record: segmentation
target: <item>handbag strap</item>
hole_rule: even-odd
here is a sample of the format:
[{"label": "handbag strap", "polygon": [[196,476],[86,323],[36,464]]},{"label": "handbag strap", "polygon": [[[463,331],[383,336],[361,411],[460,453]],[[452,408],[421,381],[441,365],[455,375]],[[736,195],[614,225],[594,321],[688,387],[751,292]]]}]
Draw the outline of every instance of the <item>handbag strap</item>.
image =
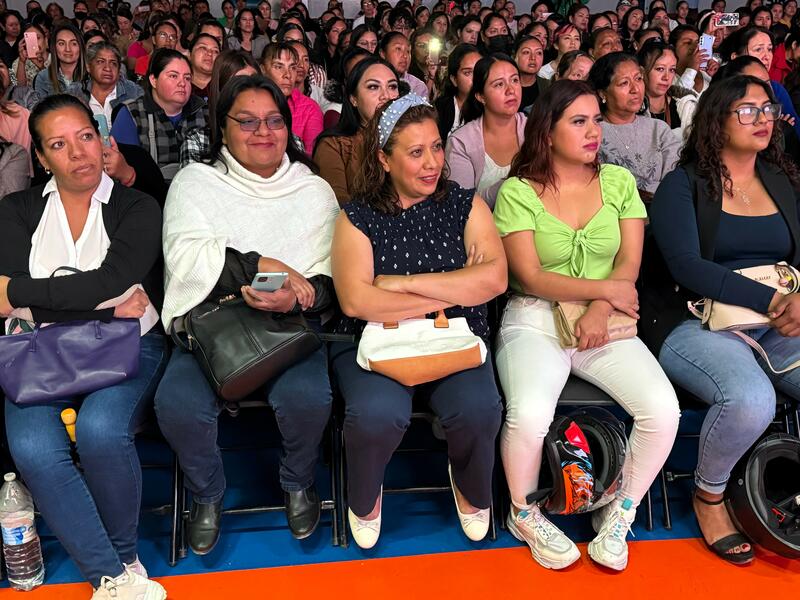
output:
[{"label": "handbag strap", "polygon": [[[437,315],[434,320],[434,328],[449,328],[449,322],[447,318],[443,309],[440,309],[437,313]],[[398,321],[393,321],[391,322],[383,322],[383,329],[396,329],[400,326]]]},{"label": "handbag strap", "polygon": [[782,374],[792,370],[800,366],[800,360],[796,361],[787,367],[781,370],[776,370],[772,365],[766,352],[760,344],[751,337],[739,331],[732,330],[731,333],[734,333],[758,353],[764,360],[767,365],[774,374]]}]

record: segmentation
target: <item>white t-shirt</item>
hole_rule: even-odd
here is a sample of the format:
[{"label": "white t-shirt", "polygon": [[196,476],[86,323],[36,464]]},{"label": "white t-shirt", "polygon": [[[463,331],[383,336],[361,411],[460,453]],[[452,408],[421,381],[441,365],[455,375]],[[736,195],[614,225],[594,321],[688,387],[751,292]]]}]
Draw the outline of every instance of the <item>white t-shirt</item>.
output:
[{"label": "white t-shirt", "polygon": [[106,118],[109,129],[109,131],[112,123],[112,110],[111,101],[117,98],[116,86],[106,99],[104,104],[102,106],[99,102],[93,95],[90,95],[89,102],[89,107],[93,114],[104,114]]},{"label": "white t-shirt", "polygon": [[495,184],[499,181],[506,179],[510,170],[510,164],[505,166],[498,166],[488,154],[485,154],[485,161],[484,168],[477,186],[477,191],[478,195],[484,198],[486,197],[486,192]]}]

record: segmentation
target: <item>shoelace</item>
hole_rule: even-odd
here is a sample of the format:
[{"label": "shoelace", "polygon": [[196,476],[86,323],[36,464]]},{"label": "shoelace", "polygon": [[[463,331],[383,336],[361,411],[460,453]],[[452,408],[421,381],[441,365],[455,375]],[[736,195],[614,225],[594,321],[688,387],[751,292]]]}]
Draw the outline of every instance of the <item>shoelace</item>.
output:
[{"label": "shoelace", "polygon": [[531,510],[522,521],[529,526],[532,520],[534,530],[546,540],[548,540],[554,535],[556,535],[555,526],[546,519],[540,512]]},{"label": "shoelace", "polygon": [[118,583],[114,578],[106,576],[102,576],[100,582],[100,588],[108,591],[111,597],[117,597],[117,587]]},{"label": "shoelace", "polygon": [[625,516],[622,510],[617,509],[612,518],[613,524],[609,529],[609,536],[624,542],[629,531],[634,538],[635,536],[632,530],[632,520],[630,523]]}]

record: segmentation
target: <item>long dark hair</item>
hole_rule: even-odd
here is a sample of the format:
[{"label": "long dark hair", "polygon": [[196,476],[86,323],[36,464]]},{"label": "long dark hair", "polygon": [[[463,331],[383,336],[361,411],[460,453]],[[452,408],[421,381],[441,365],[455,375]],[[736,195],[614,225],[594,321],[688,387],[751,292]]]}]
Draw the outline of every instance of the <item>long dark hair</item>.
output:
[{"label": "long dark hair", "polygon": [[741,30],[735,32],[723,40],[719,48],[719,52],[724,60],[731,60],[733,54],[740,56],[748,53],[748,46],[750,41],[759,34],[763,34],[767,35],[774,47],[774,37],[770,31],[762,27],[753,25]]},{"label": "long dark hair", "polygon": [[382,65],[389,69],[399,81],[399,77],[393,67],[387,62],[375,56],[371,55],[363,59],[356,64],[345,79],[341,115],[337,124],[321,133],[316,141],[317,146],[323,138],[331,136],[354,136],[362,126],[362,118],[357,109],[350,101],[350,96],[355,96],[359,83],[369,68],[376,65]]},{"label": "long dark hair", "polygon": [[[399,198],[390,174],[386,173],[379,159],[379,143],[378,128],[382,114],[393,103],[388,103],[378,109],[365,128],[362,146],[363,166],[355,175],[353,200],[363,203],[384,214],[396,215],[401,212]],[[408,126],[430,120],[436,125],[438,121],[435,109],[426,105],[420,105],[408,109],[398,120],[382,150],[387,155],[391,155],[398,135]],[[435,192],[429,197],[436,201],[441,201],[447,196],[449,170],[445,162]]]},{"label": "long dark hair", "polygon": [[448,57],[447,68],[447,77],[445,81],[444,89],[442,95],[448,97],[452,98],[456,96],[458,91],[456,85],[452,82],[451,77],[455,78],[465,57],[471,54],[476,53],[480,54],[478,47],[474,45],[465,43],[460,43],[453,49]]},{"label": "long dark hair", "polygon": [[233,36],[241,42],[242,41],[241,20],[242,14],[249,13],[254,22],[254,29],[251,35],[251,42],[257,38],[261,33],[256,18],[255,11],[247,7],[238,12],[235,18],[234,23]]},{"label": "long dark hair", "polygon": [[[215,60],[211,79],[208,90],[208,99],[209,123],[214,123],[216,119],[216,101],[220,94],[221,90],[234,74],[245,67],[249,66],[259,73],[260,69],[258,64],[249,52],[242,50],[234,50],[228,49],[222,51]],[[212,135],[216,132],[212,127]]]},{"label": "long dark hair", "polygon": [[60,63],[57,53],[57,35],[63,31],[70,31],[75,37],[79,47],[79,54],[78,59],[72,79],[74,81],[82,81],[86,75],[85,56],[85,48],[83,38],[79,30],[71,23],[67,21],[62,21],[54,26],[50,34],[49,47],[51,54],[51,61],[48,70],[48,77],[55,93],[60,93],[65,91],[61,87],[58,77],[60,69]]},{"label": "long dark hair", "polygon": [[[524,142],[511,164],[508,177],[516,177],[533,181],[553,190],[557,189],[558,183],[553,169],[550,137],[553,129],[568,107],[579,97],[587,95],[597,98],[597,94],[587,82],[575,80],[557,80],[552,83],[534,103],[526,124]],[[596,154],[593,166],[598,171],[599,162]]]},{"label": "long dark hair", "polygon": [[318,168],[299,148],[292,133],[292,118],[290,109],[285,97],[276,84],[262,75],[234,76],[223,86],[215,107],[215,119],[211,124],[213,142],[205,159],[206,164],[212,165],[218,162],[225,164],[221,151],[223,146],[222,131],[232,123],[227,117],[229,111],[240,94],[249,90],[263,90],[270,94],[284,120],[288,135],[286,150],[290,162],[299,162],[307,166],[314,174],[318,173]]},{"label": "long dark hair", "polygon": [[500,53],[497,53],[481,58],[476,64],[473,71],[473,80],[472,87],[463,107],[462,114],[462,120],[464,124],[483,116],[485,109],[484,105],[477,100],[477,94],[483,94],[491,69],[496,63],[505,62],[513,66],[518,71],[516,63],[507,55]]},{"label": "long dark hair", "polygon": [[[721,154],[729,138],[725,131],[725,125],[730,116],[732,104],[746,95],[749,86],[758,86],[764,91],[771,102],[776,103],[775,96],[769,83],[748,75],[735,75],[712,84],[701,96],[693,120],[689,137],[680,154],[678,164],[682,166],[693,164],[697,173],[706,179],[708,195],[714,199],[720,198],[723,190],[732,193],[732,182],[728,168],[722,161]],[[783,170],[796,188],[800,183],[800,174],[792,161],[785,157],[782,148],[782,134],[776,122],[769,144],[766,149],[758,153],[759,157]]]}]

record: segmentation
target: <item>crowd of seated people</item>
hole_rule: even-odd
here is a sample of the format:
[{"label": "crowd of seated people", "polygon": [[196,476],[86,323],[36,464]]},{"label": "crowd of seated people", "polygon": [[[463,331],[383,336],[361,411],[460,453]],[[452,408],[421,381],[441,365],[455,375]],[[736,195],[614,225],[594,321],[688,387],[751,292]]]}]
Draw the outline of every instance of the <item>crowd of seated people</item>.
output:
[{"label": "crowd of seated people", "polygon": [[[336,402],[341,400],[347,469],[347,521],[356,544],[369,550],[381,539],[384,470],[409,426],[413,399],[426,402],[442,423],[457,519],[469,540],[482,540],[489,528],[496,439],[511,502],[507,526],[545,568],[562,569],[579,560],[580,550],[537,503],[544,441],[568,376],[578,377],[604,390],[633,420],[620,485],[610,503],[591,515],[596,533],[587,550],[594,562],[618,571],[628,564],[627,536],[639,505],[674,447],[684,390],[708,407],[700,436],[692,507],[708,549],[730,564],[756,560],[752,545],[729,516],[722,501],[733,467],[774,420],[777,390],[800,401],[800,371],[774,374],[742,339],[705,327],[687,309],[687,302],[704,298],[760,312],[767,324],[750,332],[777,366],[800,359],[800,294],[784,294],[735,272],[746,267],[800,261],[800,136],[800,21],[795,0],[726,8],[723,0],[697,15],[684,0],[669,14],[663,1],[620,0],[615,10],[596,12],[588,5],[540,0],[524,15],[511,0],[421,3],[362,0],[360,16],[351,21],[337,0],[313,18],[302,1],[260,2],[255,9],[226,0],[212,13],[207,0],[98,3],[93,14],[82,0],[68,6],[28,1],[24,15],[0,2],[0,312],[6,336],[26,334],[38,324],[138,318],[141,332],[138,374],[116,384],[44,405],[20,405],[5,397],[5,433],[12,458],[44,519],[91,585],[93,600],[167,597],[137,558],[137,530],[142,483],[134,439],[142,423],[153,418],[177,456],[191,497],[187,544],[199,556],[212,552],[219,540],[226,481],[217,436],[222,403],[196,355],[172,344],[186,315],[203,303],[239,299],[252,311],[304,317],[309,329],[342,335],[291,365],[255,391],[275,412],[282,444],[279,474],[290,535],[301,540],[314,534],[322,505],[314,480],[320,445]],[[404,322],[440,313],[461,320],[488,351],[482,363],[414,386],[362,367],[358,339],[368,323]],[[559,344],[553,305],[566,301],[586,306],[574,326],[575,348]],[[71,445],[57,414],[66,406],[78,408],[77,439],[82,471],[70,460]],[[640,337],[611,338],[608,319],[621,314],[638,323]],[[253,287],[259,273],[286,273],[285,282],[273,292]],[[740,25],[720,25],[719,14],[735,11]],[[503,308],[498,324],[490,318],[489,302]],[[658,318],[641,319],[655,297]],[[699,46],[702,35],[713,36],[711,54]],[[74,273],[52,277],[63,266]]]}]

